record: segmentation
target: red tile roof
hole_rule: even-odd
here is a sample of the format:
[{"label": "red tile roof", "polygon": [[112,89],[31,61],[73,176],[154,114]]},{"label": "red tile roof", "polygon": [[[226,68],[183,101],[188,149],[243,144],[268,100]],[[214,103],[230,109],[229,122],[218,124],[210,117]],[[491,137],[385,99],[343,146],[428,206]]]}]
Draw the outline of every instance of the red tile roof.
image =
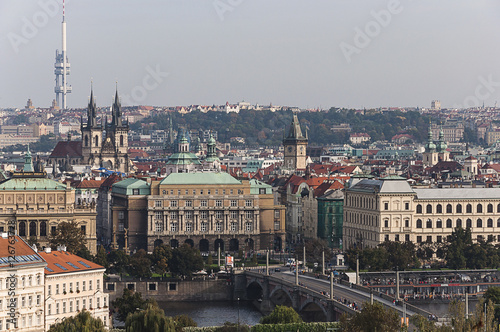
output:
[{"label": "red tile roof", "polygon": [[99,269],[104,269],[104,267],[75,255],[65,251],[53,251],[49,253],[45,252],[39,252],[39,255],[47,262],[47,266],[45,269],[45,274],[47,275],[63,273],[77,272],[94,270]]},{"label": "red tile roof", "polygon": [[96,180],[92,179],[93,180],[84,179],[75,187],[80,189],[89,188],[99,188],[105,180],[104,179],[100,180]]},{"label": "red tile roof", "polygon": [[[6,237],[0,236],[0,268],[9,266],[11,263],[15,266],[25,266],[29,265],[34,264],[44,263],[41,257],[22,239],[18,236],[11,237],[5,236]],[[11,251],[9,254],[9,249]]]},{"label": "red tile roof", "polygon": [[67,156],[72,157],[81,157],[82,155],[82,142],[80,141],[59,141],[53,150],[50,156],[51,157],[53,157],[66,158]]}]

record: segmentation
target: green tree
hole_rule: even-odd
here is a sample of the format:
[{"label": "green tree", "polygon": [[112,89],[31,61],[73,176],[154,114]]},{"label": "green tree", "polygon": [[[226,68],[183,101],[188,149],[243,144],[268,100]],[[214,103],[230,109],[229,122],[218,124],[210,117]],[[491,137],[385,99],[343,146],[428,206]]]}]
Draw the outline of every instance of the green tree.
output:
[{"label": "green tree", "polygon": [[465,255],[466,249],[472,245],[472,241],[471,232],[470,228],[465,229],[458,227],[452,232],[446,254],[447,267],[454,269],[464,269],[467,265],[467,260]]},{"label": "green tree", "polygon": [[126,332],[175,332],[176,330],[175,324],[173,319],[169,317],[165,316],[164,311],[157,306],[151,303],[150,302],[145,310],[139,310],[135,312],[130,314],[126,319],[126,325],[125,323]]},{"label": "green tree", "polygon": [[53,324],[47,332],[103,332],[107,331],[103,323],[100,319],[93,318],[89,312],[83,309],[77,316],[71,317],[66,318],[59,323]]},{"label": "green tree", "polygon": [[80,250],[85,249],[86,242],[86,238],[84,233],[80,229],[80,228],[76,222],[70,221],[72,222],[61,222],[56,228],[54,234],[50,234],[49,239],[50,246],[54,249],[59,245],[63,245],[66,246],[66,250],[71,253],[75,254]]},{"label": "green tree", "polygon": [[340,324],[343,331],[356,332],[375,332],[379,331],[392,332],[400,332],[400,318],[398,314],[395,310],[389,308],[385,309],[383,305],[377,302],[373,303],[375,304],[364,303],[361,311],[354,314],[350,319],[345,315],[341,316]]},{"label": "green tree", "polygon": [[112,250],[108,255],[108,261],[110,265],[110,273],[116,273],[120,274],[126,272],[130,263],[130,256],[125,253],[125,251],[121,250]]},{"label": "green tree", "polygon": [[106,251],[102,245],[98,247],[99,248],[94,260],[95,263],[100,265],[104,267],[108,270],[109,268],[109,264]]},{"label": "green tree", "polygon": [[148,254],[144,249],[141,249],[131,256],[129,269],[129,273],[133,276],[139,278],[148,278],[152,276],[151,266],[152,264]]},{"label": "green tree", "polygon": [[126,288],[123,291],[123,295],[112,302],[113,307],[118,310],[118,320],[125,321],[128,315],[134,312],[139,309],[146,309],[148,301],[143,299],[140,293],[132,291]]},{"label": "green tree", "polygon": [[170,269],[171,272],[177,275],[188,276],[197,271],[203,269],[204,265],[202,257],[199,251],[188,244],[184,244],[179,247],[172,250],[172,257],[169,263]]},{"label": "green tree", "polygon": [[182,314],[184,315],[178,315],[174,317],[173,318],[175,325],[176,331],[178,332],[182,332],[184,327],[197,327],[197,323],[190,317],[188,315]]},{"label": "green tree", "polygon": [[290,307],[277,305],[274,309],[270,314],[266,316],[261,318],[260,323],[263,324],[281,324],[294,323],[298,323],[302,322],[302,319],[296,311]]},{"label": "green tree", "polygon": [[486,291],[483,296],[486,302],[487,301],[491,301],[494,306],[495,314],[495,320],[500,323],[500,287],[489,287]]},{"label": "green tree", "polygon": [[162,244],[154,248],[152,256],[152,260],[154,271],[159,274],[164,275],[168,270],[168,262],[171,260],[172,256],[172,251],[170,247],[164,244]]},{"label": "green tree", "polygon": [[209,266],[213,264],[213,258],[211,254],[209,253],[208,257],[207,258],[207,265],[209,265]]},{"label": "green tree", "polygon": [[251,330],[247,325],[229,322],[225,322],[223,326],[217,327],[215,330],[215,332],[250,332]]}]

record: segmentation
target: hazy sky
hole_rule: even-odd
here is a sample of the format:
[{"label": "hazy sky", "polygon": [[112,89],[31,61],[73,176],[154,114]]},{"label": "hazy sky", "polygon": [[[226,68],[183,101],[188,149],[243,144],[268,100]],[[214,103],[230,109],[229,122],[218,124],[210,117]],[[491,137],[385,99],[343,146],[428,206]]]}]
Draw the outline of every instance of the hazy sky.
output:
[{"label": "hazy sky", "polygon": [[[68,59],[71,64],[71,75],[67,78],[74,90],[67,98],[69,107],[86,107],[92,79],[98,106],[110,106],[117,80],[123,104],[154,105],[222,104],[244,100],[253,103],[327,108],[332,107],[429,106],[432,99],[440,99],[444,107],[481,104],[492,105],[498,100],[500,105],[500,0],[313,0],[98,0],[67,0],[66,5]],[[61,48],[61,0],[0,0],[0,107],[22,107],[30,97],[35,106],[48,107],[54,97],[54,66],[55,50]]]}]

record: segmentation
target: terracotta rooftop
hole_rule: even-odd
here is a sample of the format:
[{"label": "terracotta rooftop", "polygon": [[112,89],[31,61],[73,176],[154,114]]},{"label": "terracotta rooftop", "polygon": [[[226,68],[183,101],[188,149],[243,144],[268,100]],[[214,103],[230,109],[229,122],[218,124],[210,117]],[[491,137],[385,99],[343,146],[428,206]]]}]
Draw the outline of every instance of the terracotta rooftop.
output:
[{"label": "terracotta rooftop", "polygon": [[47,275],[63,273],[78,272],[95,270],[100,269],[104,269],[104,267],[75,255],[70,253],[66,251],[52,251],[48,253],[44,251],[38,254],[47,262],[47,266],[45,268],[45,274]]},{"label": "terracotta rooftop", "polygon": [[[6,233],[2,233],[4,234],[0,238],[0,268],[9,267],[11,263],[15,266],[27,266],[27,265],[44,263],[42,258],[22,239],[18,236],[11,237],[10,240]],[[13,252],[9,253],[9,248]],[[12,244],[12,240],[15,242]]]}]

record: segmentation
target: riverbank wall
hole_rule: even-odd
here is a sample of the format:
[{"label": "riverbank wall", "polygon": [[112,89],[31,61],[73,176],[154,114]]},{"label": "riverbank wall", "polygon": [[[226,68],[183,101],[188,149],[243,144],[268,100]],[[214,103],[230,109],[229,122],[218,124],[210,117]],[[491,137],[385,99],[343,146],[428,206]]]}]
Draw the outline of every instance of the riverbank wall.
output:
[{"label": "riverbank wall", "polygon": [[114,301],[117,297],[121,297],[125,288],[141,293],[142,297],[146,299],[153,299],[158,302],[171,301],[229,301],[233,299],[234,287],[230,281],[223,279],[218,280],[206,278],[206,279],[185,280],[177,279],[151,280],[113,280],[105,281],[106,292],[109,294],[109,302]]}]

